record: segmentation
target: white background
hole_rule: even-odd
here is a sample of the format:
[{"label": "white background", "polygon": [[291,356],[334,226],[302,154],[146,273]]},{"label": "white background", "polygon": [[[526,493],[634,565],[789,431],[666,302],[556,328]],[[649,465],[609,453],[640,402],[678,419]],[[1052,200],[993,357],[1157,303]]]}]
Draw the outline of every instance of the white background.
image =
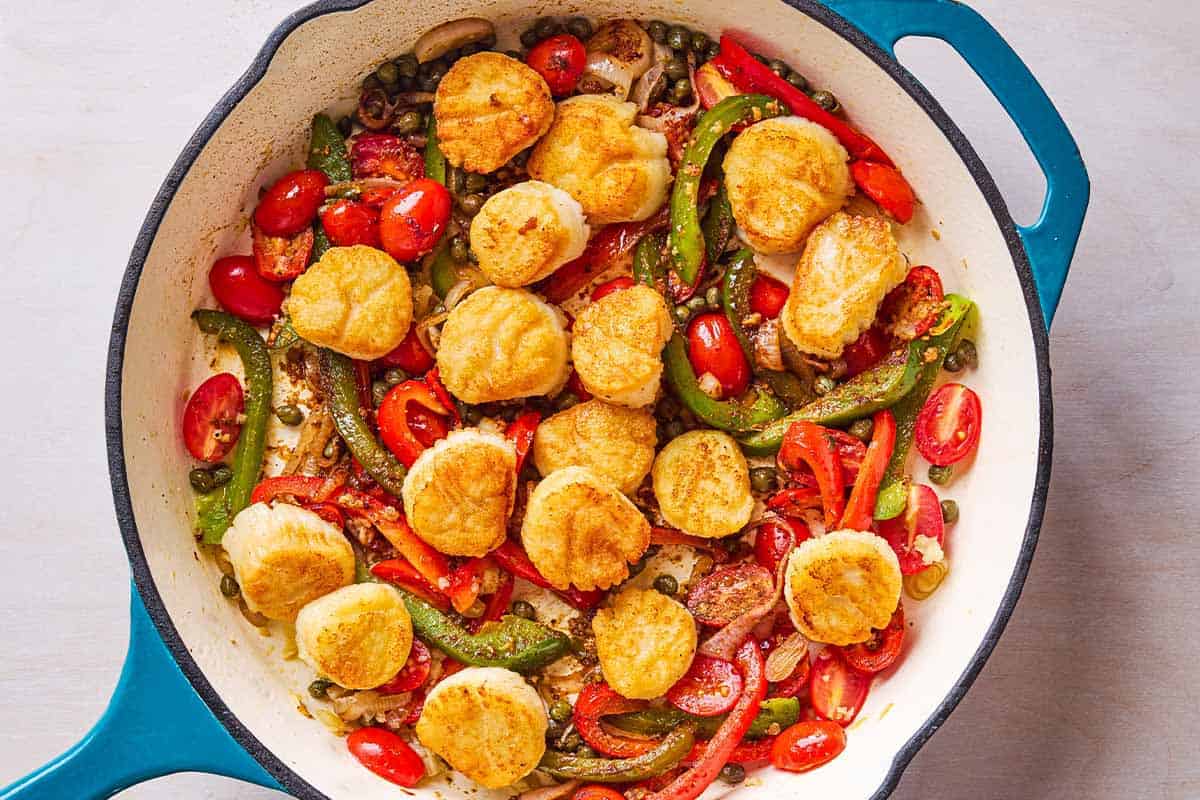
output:
[{"label": "white background", "polygon": [[[1075,133],[1093,178],[1092,207],[1050,341],[1057,417],[1053,479],[1042,539],[1021,603],[994,655],[964,703],[909,767],[896,798],[1148,798],[1174,800],[1200,797],[1200,635],[1200,532],[1193,506],[1199,500],[1200,284],[1196,228],[1200,212],[1200,59],[1194,37],[1200,26],[1200,4],[1187,1],[975,0],[1038,75]],[[0,6],[0,102],[6,114],[0,152],[0,261],[3,277],[0,522],[0,786],[16,778],[73,743],[101,713],[117,677],[126,642],[128,573],[111,506],[103,437],[102,389],[112,308],[128,252],[152,197],[186,139],[297,0],[222,2],[4,2]],[[940,45],[908,41],[899,54],[940,99],[982,153],[1020,222],[1032,221],[1041,198],[1041,179],[1014,130],[969,70]],[[165,778],[127,792],[122,798],[272,798],[280,795],[211,776]]]}]

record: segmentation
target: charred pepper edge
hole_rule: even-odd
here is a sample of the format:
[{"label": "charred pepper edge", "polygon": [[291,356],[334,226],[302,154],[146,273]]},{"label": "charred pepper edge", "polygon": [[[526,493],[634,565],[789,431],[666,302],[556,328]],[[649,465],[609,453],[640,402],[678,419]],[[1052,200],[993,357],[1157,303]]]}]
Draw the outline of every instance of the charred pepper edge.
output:
[{"label": "charred pepper edge", "polygon": [[539,769],[557,778],[569,780],[575,779],[599,783],[624,783],[642,780],[662,774],[681,762],[691,750],[695,741],[695,732],[693,723],[684,723],[668,733],[660,743],[651,750],[642,755],[624,759],[589,758],[547,749],[539,764]]}]

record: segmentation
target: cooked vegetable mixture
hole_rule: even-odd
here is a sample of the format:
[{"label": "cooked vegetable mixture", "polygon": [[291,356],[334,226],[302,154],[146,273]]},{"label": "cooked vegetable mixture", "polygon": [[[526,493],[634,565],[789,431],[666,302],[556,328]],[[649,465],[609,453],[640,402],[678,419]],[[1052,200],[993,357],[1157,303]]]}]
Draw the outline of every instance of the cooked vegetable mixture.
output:
[{"label": "cooked vegetable mixture", "polygon": [[[917,213],[916,197],[895,162],[848,119],[836,98],[784,63],[670,22],[540,18],[519,36],[519,50],[499,50],[492,22],[472,17],[439,26],[365,79],[354,114],[315,117],[307,164],[269,179],[252,217],[252,254],[220,257],[208,275],[218,309],[194,312],[199,330],[227,346],[232,371],[213,375],[192,393],[182,417],[201,542],[223,566],[219,589],[255,626],[283,625],[313,673],[308,709],[346,739],[350,754],[382,778],[409,788],[452,768],[481,785],[583,800],[693,800],[716,780],[736,784],[761,765],[806,772],[838,756],[877,674],[896,667],[907,634],[901,597],[928,599],[948,574],[947,535],[961,511],[944,493],[970,462],[980,438],[981,400],[970,388],[942,377],[978,366],[970,299],[946,293],[934,267],[909,265],[894,234]],[[914,447],[928,464],[925,484],[911,467]]]}]

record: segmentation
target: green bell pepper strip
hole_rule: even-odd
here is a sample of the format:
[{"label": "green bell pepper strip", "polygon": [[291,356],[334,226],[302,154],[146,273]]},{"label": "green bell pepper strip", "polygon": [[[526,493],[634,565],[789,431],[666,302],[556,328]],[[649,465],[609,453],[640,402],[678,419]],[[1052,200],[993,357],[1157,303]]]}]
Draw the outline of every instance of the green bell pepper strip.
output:
[{"label": "green bell pepper strip", "polygon": [[313,120],[307,166],[311,169],[317,169],[325,173],[331,184],[352,180],[352,172],[344,137],[330,117],[324,114],[317,114]]},{"label": "green bell pepper strip", "polygon": [[433,253],[430,265],[430,283],[433,290],[438,297],[444,300],[449,291],[459,280],[456,263],[451,254],[448,238],[444,237]]},{"label": "green bell pepper strip", "polygon": [[703,392],[688,357],[686,340],[676,331],[663,352],[666,379],[673,392],[684,405],[706,423],[712,427],[739,435],[751,434],[787,414],[788,409],[770,393],[757,388],[752,388],[753,400],[746,402],[737,399],[725,400],[716,400]]},{"label": "green bell pepper strip", "polygon": [[[708,717],[697,717],[667,706],[619,714],[605,718],[605,722],[623,731],[648,736],[664,735],[685,722],[693,722],[697,727],[696,733],[701,739],[711,738],[727,715]],[[800,704],[795,697],[765,699],[744,738],[757,739],[772,734],[772,725],[776,734],[799,720]]]},{"label": "green bell pepper strip", "polygon": [[785,107],[776,99],[763,95],[743,94],[725,98],[703,114],[696,125],[695,134],[686,147],[675,181],[670,202],[670,252],[673,265],[681,282],[689,287],[695,285],[705,258],[706,245],[699,218],[699,198],[701,179],[706,165],[717,142],[737,124],[743,122],[755,122],[787,113]]},{"label": "green bell pepper strip", "polygon": [[710,203],[707,212],[701,224],[701,228],[704,239],[707,262],[711,264],[716,263],[720,258],[732,237],[736,225],[725,184],[723,179]]},{"label": "green bell pepper strip", "polygon": [[659,282],[664,276],[664,268],[662,254],[666,241],[665,233],[654,232],[643,236],[638,242],[635,248],[632,269],[633,275],[636,281],[661,292]]},{"label": "green bell pepper strip", "polygon": [[201,330],[233,345],[242,361],[245,377],[244,420],[231,458],[233,476],[225,486],[197,499],[198,525],[203,541],[209,544],[219,544],[235,515],[248,505],[262,468],[273,380],[272,367],[266,343],[257,331],[247,323],[225,312],[197,309],[192,316]]},{"label": "green bell pepper strip", "polygon": [[437,133],[436,116],[431,113],[428,120],[426,131],[427,138],[424,150],[424,160],[425,176],[443,185],[447,184],[447,167],[446,160],[440,149]]},{"label": "green bell pepper strip", "polygon": [[406,470],[391,452],[381,445],[361,414],[354,365],[350,358],[321,347],[318,358],[319,373],[322,389],[328,401],[332,418],[339,434],[353,455],[377,483],[395,496],[400,497]]},{"label": "green bell pepper strip", "polygon": [[662,774],[676,765],[689,754],[695,742],[695,733],[693,724],[685,723],[671,730],[656,747],[641,755],[622,759],[613,759],[597,757],[585,757],[547,749],[539,764],[540,769],[557,778],[598,783],[622,783],[639,781]]},{"label": "green bell pepper strip", "polygon": [[916,419],[929,396],[938,377],[947,353],[953,350],[961,337],[964,323],[973,305],[972,301],[959,295],[945,296],[947,307],[938,323],[924,336],[913,341],[912,348],[921,352],[922,366],[914,387],[891,408],[897,424],[895,444],[877,495],[874,517],[880,520],[893,519],[906,508],[909,482],[906,472],[907,459],[913,440]]},{"label": "green bell pepper strip", "polygon": [[555,661],[569,651],[572,642],[567,635],[534,621],[512,615],[505,615],[497,622],[486,626],[473,635],[448,616],[423,599],[402,591],[402,596],[410,616],[415,633],[427,643],[436,647],[459,662],[472,666],[505,668],[518,672],[528,672]]},{"label": "green bell pepper strip", "polygon": [[314,264],[333,246],[318,217],[313,226],[314,236],[313,245],[311,249],[309,263]]}]

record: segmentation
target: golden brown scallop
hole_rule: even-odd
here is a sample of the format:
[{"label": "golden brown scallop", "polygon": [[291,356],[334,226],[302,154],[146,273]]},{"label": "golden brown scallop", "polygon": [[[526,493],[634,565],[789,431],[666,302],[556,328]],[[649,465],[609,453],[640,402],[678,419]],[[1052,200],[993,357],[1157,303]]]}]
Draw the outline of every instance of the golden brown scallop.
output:
[{"label": "golden brown scallop", "polygon": [[592,623],[600,665],[606,682],[622,696],[633,699],[653,699],[661,696],[687,673],[697,648],[697,633],[695,619],[681,604],[652,589],[625,588],[615,596],[610,607],[598,609]]},{"label": "golden brown scallop", "polygon": [[585,388],[594,395],[610,402],[631,407],[642,407],[652,402],[658,390],[662,369],[661,352],[673,332],[670,313],[661,294],[647,286],[637,285],[607,295],[585,307],[578,315],[573,328],[572,354],[575,368]]},{"label": "golden brown scallop", "polygon": [[656,442],[656,424],[653,416],[648,410],[626,408],[595,399],[576,405],[545,420],[537,428],[532,453],[534,463],[543,476],[567,466],[583,466],[610,480],[625,494],[633,494],[648,473],[654,458]]},{"label": "golden brown scallop", "polygon": [[348,689],[369,689],[389,681],[407,662],[413,639],[411,619],[400,593],[390,585],[378,583],[360,583],[337,590],[307,604],[296,617],[296,642],[299,656],[319,674]]},{"label": "golden brown scallop", "polygon": [[497,286],[516,287],[528,285],[548,276],[563,264],[580,256],[587,244],[589,226],[585,223],[581,205],[563,190],[539,181],[526,181],[502,190],[488,199],[470,224],[470,244],[481,271]]},{"label": "golden brown scallop", "polygon": [[735,440],[726,433],[712,430],[695,430],[671,440],[659,453],[652,468],[653,487],[663,518],[671,525],[693,535],[710,538],[723,537],[738,531],[748,523],[754,507],[747,462]]}]

